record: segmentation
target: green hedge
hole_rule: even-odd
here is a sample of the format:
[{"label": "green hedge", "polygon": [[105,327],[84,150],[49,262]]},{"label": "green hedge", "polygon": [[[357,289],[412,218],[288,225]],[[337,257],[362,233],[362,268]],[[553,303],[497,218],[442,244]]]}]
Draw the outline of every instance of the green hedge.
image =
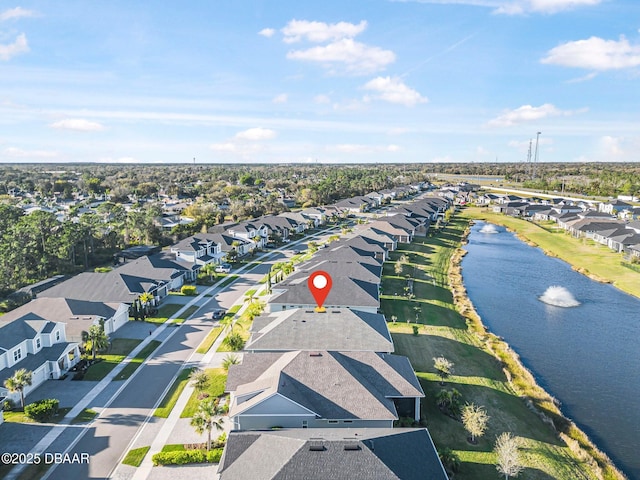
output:
[{"label": "green hedge", "polygon": [[181,294],[182,294],[186,296],[195,296],[197,293],[197,287],[193,285],[183,285],[181,288]]},{"label": "green hedge", "polygon": [[56,399],[44,399],[25,406],[24,413],[29,417],[39,422],[47,422],[58,412],[59,406],[59,401]]},{"label": "green hedge", "polygon": [[221,447],[207,452],[204,450],[194,450],[174,451],[160,452],[153,455],[152,460],[154,465],[181,465],[193,463],[219,463],[223,450]]}]

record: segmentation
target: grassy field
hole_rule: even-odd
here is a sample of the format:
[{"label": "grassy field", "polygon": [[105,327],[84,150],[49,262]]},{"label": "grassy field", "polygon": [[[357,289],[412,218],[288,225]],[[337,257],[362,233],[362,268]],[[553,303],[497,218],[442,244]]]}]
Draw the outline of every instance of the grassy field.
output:
[{"label": "grassy field", "polygon": [[100,354],[96,357],[102,359],[102,361],[92,365],[88,368],[82,380],[98,381],[101,380],[112,370],[136,347],[142,342],[138,339],[131,339],[115,338],[112,342],[108,353]]},{"label": "grassy field", "polygon": [[[468,480],[498,478],[493,447],[496,437],[503,432],[511,432],[520,439],[522,461],[526,468],[521,478],[546,480],[551,479],[596,479],[598,475],[586,455],[576,454],[527,404],[515,391],[504,370],[504,365],[489,348],[484,337],[468,325],[467,319],[457,311],[449,284],[449,268],[452,254],[458,246],[469,220],[455,219],[450,225],[432,237],[418,239],[409,245],[401,244],[384,266],[382,308],[389,321],[394,316],[396,323],[389,323],[397,353],[409,356],[426,395],[422,405],[422,415],[426,420],[435,444],[439,449],[450,448],[459,456],[462,465],[454,478]],[[450,390],[454,388],[461,393],[461,404],[470,403],[484,406],[490,418],[486,434],[474,445],[467,441],[467,435],[461,422],[442,413],[436,403],[435,397],[442,388]],[[455,364],[454,374],[441,386],[433,365],[433,357],[444,356]],[[396,274],[394,266],[402,254],[409,258],[400,275]],[[409,283],[409,278],[413,278],[414,298],[408,298],[405,289]],[[413,335],[413,326],[418,322],[418,335]],[[617,478],[606,474],[604,478]]]},{"label": "grassy field", "polygon": [[124,464],[136,467],[140,466],[145,456],[148,452],[150,450],[150,446],[142,447],[130,450],[125,457],[122,462]]},{"label": "grassy field", "polygon": [[124,380],[129,378],[134,372],[144,361],[161,343],[160,341],[154,340],[147,345],[133,358],[131,360],[113,380],[113,381]]},{"label": "grassy field", "polygon": [[622,265],[622,256],[605,246],[588,239],[576,239],[557,227],[555,223],[536,223],[495,213],[481,207],[467,207],[461,213],[462,217],[483,220],[504,226],[516,232],[520,237],[538,246],[548,254],[555,256],[567,262],[577,270],[594,278],[611,283],[621,290],[640,298],[640,273]]},{"label": "grassy field", "polygon": [[159,405],[154,412],[154,416],[162,418],[168,418],[179,397],[189,381],[189,377],[194,368],[188,368],[180,371],[179,375],[174,381],[172,385]]},{"label": "grassy field", "polygon": [[[222,368],[214,368],[212,369],[206,369],[205,372],[207,374],[209,381],[202,393],[208,394],[212,399],[223,395],[227,377],[227,372]],[[181,414],[181,418],[191,418],[195,413],[200,402],[199,396],[201,393],[194,390],[185,407]]]}]

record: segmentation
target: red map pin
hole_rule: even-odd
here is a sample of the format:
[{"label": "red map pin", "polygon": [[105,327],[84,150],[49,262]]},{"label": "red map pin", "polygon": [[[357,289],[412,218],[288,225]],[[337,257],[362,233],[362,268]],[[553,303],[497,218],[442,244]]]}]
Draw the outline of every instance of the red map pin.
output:
[{"label": "red map pin", "polygon": [[323,310],[323,305],[332,287],[332,280],[329,274],[323,271],[316,271],[311,274],[308,279],[308,287],[314,298],[318,306],[317,311]]}]

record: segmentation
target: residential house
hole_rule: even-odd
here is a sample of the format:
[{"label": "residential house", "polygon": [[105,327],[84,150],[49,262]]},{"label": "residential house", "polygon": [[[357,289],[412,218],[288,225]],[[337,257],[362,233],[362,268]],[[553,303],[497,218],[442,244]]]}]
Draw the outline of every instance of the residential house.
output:
[{"label": "residential house", "polygon": [[0,318],[1,322],[8,322],[31,316],[37,316],[55,322],[65,324],[65,336],[68,341],[81,343],[92,325],[98,325],[103,324],[105,333],[109,335],[116,331],[129,320],[129,305],[122,303],[106,303],[71,299],[67,298],[48,298],[44,297],[35,299],[7,313]]},{"label": "residential house", "polygon": [[23,368],[32,372],[32,385],[25,387],[23,394],[27,395],[47,380],[59,378],[77,363],[80,359],[80,352],[78,343],[66,341],[65,323],[52,321],[32,313],[27,313],[8,322],[0,316],[0,397],[5,397],[17,403],[21,397],[19,393],[10,393],[4,386],[4,381],[12,376],[16,370]]},{"label": "residential house", "polygon": [[390,353],[394,351],[393,341],[389,332],[384,315],[341,308],[335,308],[320,313],[313,310],[295,309],[265,314],[254,319],[251,329],[252,334],[244,349],[249,352],[268,351],[272,352],[297,350],[314,351],[326,350],[331,351],[368,351]]},{"label": "residential house", "polygon": [[292,351],[283,353],[245,353],[241,364],[229,366],[226,390],[231,393],[229,415],[234,430],[251,430],[270,429],[277,426],[287,428],[331,428],[392,427],[394,421],[402,417],[420,418],[420,399],[425,396],[407,357],[371,352]]},{"label": "residential house", "polygon": [[184,283],[186,268],[160,254],[147,257],[141,257],[128,262],[107,273],[84,272],[38,294],[38,297],[61,298],[99,302],[132,304],[143,293],[148,293],[154,296],[153,304],[157,305],[163,298],[167,296],[169,291],[179,289]]},{"label": "residential house", "polygon": [[201,265],[205,265],[209,263],[221,263],[224,256],[220,243],[213,240],[210,234],[205,234],[196,235],[186,238],[170,247],[170,251],[174,254],[176,259],[186,262]]},{"label": "residential house", "polygon": [[227,233],[211,233],[211,228],[207,236],[214,244],[220,245],[221,255],[221,259],[227,259],[232,251],[236,253],[239,258],[247,255],[252,252],[252,248],[255,244],[253,242],[240,237],[235,237]]},{"label": "residential house", "polygon": [[598,211],[612,215],[616,215],[620,212],[624,210],[631,210],[633,207],[633,205],[618,199],[613,199],[612,201],[600,203],[598,207]]},{"label": "residential house", "polygon": [[431,437],[426,429],[284,429],[276,431],[262,432],[249,431],[245,432],[231,431],[228,437],[226,447],[218,469],[220,480],[277,480],[294,479],[317,480],[447,480],[447,475],[440,461]]},{"label": "residential house", "polygon": [[255,250],[257,248],[263,248],[268,236],[268,228],[259,221],[261,220],[255,219],[257,220],[245,221],[227,229],[227,233],[236,238],[242,239],[251,243],[251,250]]},{"label": "residential house", "polygon": [[320,269],[327,272],[332,277],[332,287],[325,301],[324,305],[327,309],[346,308],[374,313],[378,311],[380,304],[379,292],[380,278],[375,272],[376,266],[354,262],[315,262],[301,267],[286,279],[272,287],[272,295],[266,307],[268,312],[273,312],[295,308],[312,309],[317,306],[316,302],[308,288],[307,281],[310,273],[309,268]]}]

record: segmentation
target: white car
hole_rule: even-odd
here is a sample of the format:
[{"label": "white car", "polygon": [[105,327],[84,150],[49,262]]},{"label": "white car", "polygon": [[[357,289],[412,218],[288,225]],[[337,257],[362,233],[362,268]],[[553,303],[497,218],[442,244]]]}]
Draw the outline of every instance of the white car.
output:
[{"label": "white car", "polygon": [[215,272],[218,273],[229,273],[231,270],[231,265],[226,263],[222,264],[221,264],[215,267]]}]

